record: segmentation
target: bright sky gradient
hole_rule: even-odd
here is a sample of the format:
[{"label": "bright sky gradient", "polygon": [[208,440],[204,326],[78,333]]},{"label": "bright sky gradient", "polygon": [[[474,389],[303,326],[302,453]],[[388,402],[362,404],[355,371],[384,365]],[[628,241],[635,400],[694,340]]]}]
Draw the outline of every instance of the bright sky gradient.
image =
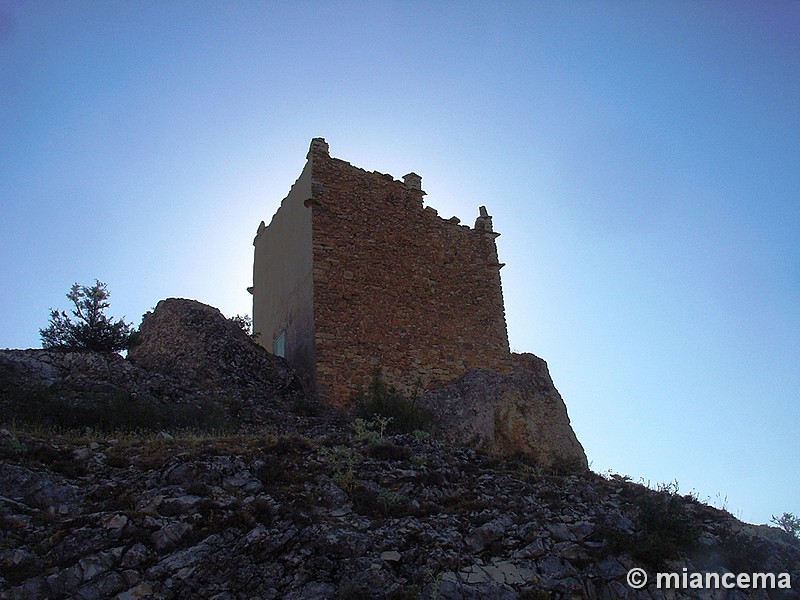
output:
[{"label": "bright sky gradient", "polygon": [[36,347],[50,307],[68,308],[65,294],[73,282],[106,281],[112,294],[111,314],[136,322],[163,297],[191,297],[218,307],[228,316],[250,312],[253,238],[259,222],[270,218],[302,169],[311,137],[326,137],[334,157],[399,177],[412,170],[422,175],[427,202],[446,218],[454,214],[470,225],[484,203],[495,218],[511,347],[545,357],[595,472],[614,470],[652,483],[672,481],[749,521],[764,522],[785,511],[800,513],[800,243],[800,1],[626,2],[161,2],[0,0],[0,347]]}]

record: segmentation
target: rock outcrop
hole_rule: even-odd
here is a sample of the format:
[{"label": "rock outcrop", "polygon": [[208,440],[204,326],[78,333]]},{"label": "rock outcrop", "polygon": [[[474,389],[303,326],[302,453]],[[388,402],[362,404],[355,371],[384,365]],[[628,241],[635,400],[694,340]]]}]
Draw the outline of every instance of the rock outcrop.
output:
[{"label": "rock outcrop", "polygon": [[140,327],[140,341],[128,352],[128,358],[132,363],[149,371],[169,376],[192,388],[222,390],[236,398],[267,402],[292,397],[296,399],[303,397],[300,381],[286,361],[268,352],[256,343],[237,325],[223,316],[218,309],[194,300],[171,298],[159,302],[151,313],[146,314]]},{"label": "rock outcrop", "polygon": [[586,455],[571,426],[565,405],[551,378],[545,361],[531,354],[514,354],[515,372],[508,376],[480,370],[470,371],[459,381],[423,395],[419,403],[435,415],[443,438],[462,444],[480,448],[499,455],[525,454],[531,456],[539,465],[583,469],[588,468]]},{"label": "rock outcrop", "polygon": [[28,350],[0,350],[0,415],[6,423],[18,419],[62,426],[83,425],[108,429],[119,427],[221,427],[236,429],[248,425],[290,426],[295,418],[294,412],[325,412],[327,408],[306,398],[298,378],[284,360],[269,353],[250,339],[248,335],[214,308],[193,300],[169,299],[159,303],[154,311],[146,316],[140,329],[140,343],[129,351],[128,359],[115,354],[86,351]]},{"label": "rock outcrop", "polygon": [[159,415],[190,408],[201,399],[174,379],[139,368],[116,354],[82,351],[30,350],[0,350],[0,416],[4,422],[17,421],[64,427],[104,427],[119,423],[119,419],[137,413],[143,420],[166,426],[167,422],[161,422]]}]

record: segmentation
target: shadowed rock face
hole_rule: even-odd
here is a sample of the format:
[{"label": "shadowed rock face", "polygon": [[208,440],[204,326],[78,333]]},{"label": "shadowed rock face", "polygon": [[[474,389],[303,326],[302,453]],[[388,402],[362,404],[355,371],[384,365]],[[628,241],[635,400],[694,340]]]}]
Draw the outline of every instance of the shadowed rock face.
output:
[{"label": "shadowed rock face", "polygon": [[[23,350],[0,350],[0,406],[4,420],[37,418],[33,411],[42,412],[43,423],[70,426],[74,423],[61,423],[57,422],[56,405],[67,411],[80,405],[86,408],[110,402],[133,402],[151,406],[187,403],[199,397],[172,377],[140,368],[116,354],[90,351],[70,351],[27,349]],[[94,426],[87,421],[86,426]]]},{"label": "shadowed rock face", "polygon": [[[272,355],[252,341],[248,335],[214,308],[193,300],[170,299],[159,302],[154,311],[146,316],[141,327],[141,343],[129,351],[127,360],[116,354],[85,351],[68,352],[48,350],[0,350],[0,406],[5,420],[13,420],[23,411],[32,416],[25,403],[29,397],[43,406],[42,422],[73,427],[70,410],[80,411],[87,416],[86,426],[115,426],[114,411],[133,411],[136,420],[154,420],[153,426],[176,425],[176,406],[179,410],[180,426],[190,426],[195,422],[192,411],[203,417],[211,410],[219,421],[229,427],[257,424],[283,424],[293,421],[292,408],[299,402],[310,405],[294,372],[283,359]],[[47,414],[47,403],[58,407],[63,423]]]},{"label": "shadowed rock face", "polygon": [[478,447],[498,455],[527,454],[542,466],[561,466],[582,469],[589,468],[586,455],[571,426],[565,405],[551,378],[545,361],[531,354],[514,354],[515,372],[508,376],[480,370],[470,371],[459,381],[423,395],[420,404],[436,416],[443,437],[455,442]]},{"label": "shadowed rock face", "polygon": [[192,386],[225,389],[237,396],[247,396],[263,399],[290,394],[302,394],[298,378],[284,360],[268,352],[256,343],[238,326],[224,317],[218,309],[194,300],[172,298],[160,301],[153,312],[146,315],[140,328],[141,341],[128,352],[128,360],[147,370],[168,375]]}]

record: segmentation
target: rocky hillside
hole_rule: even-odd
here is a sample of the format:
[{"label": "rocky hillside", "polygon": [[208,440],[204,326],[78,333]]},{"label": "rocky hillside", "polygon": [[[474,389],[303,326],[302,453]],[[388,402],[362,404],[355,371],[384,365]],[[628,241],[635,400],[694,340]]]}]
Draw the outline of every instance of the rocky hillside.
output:
[{"label": "rocky hillside", "polygon": [[[309,400],[286,363],[264,351],[211,307],[185,300],[166,300],[144,321],[142,344],[126,359],[116,356],[34,350],[0,352],[0,534],[0,598],[279,598],[302,599],[387,598],[513,599],[518,598],[798,598],[794,590],[707,592],[695,589],[659,590],[652,584],[655,572],[789,573],[793,584],[800,580],[800,542],[775,528],[747,525],[668,486],[653,491],[619,476],[606,478],[587,471],[585,458],[543,361],[531,356],[518,357],[519,369],[512,377],[474,371],[461,381],[418,399],[433,417],[426,431],[393,434],[379,415],[362,414],[358,421]],[[634,567],[646,569],[652,583],[639,590],[630,587],[625,576]]]},{"label": "rocky hillside", "polygon": [[[310,431],[213,437],[192,436],[44,437],[0,431],[0,488],[3,525],[0,552],[2,598],[289,598],[293,599],[356,598],[620,598],[711,597],[687,589],[666,597],[655,589],[632,590],[624,579],[630,568],[677,571],[791,572],[794,583],[800,575],[799,542],[774,529],[743,524],[727,514],[669,490],[657,492],[623,480],[605,479],[586,471],[576,474],[549,472],[520,459],[503,458],[410,435],[383,437],[368,428],[355,435],[346,427],[332,427],[322,436]],[[797,593],[775,590],[769,597],[796,598]],[[737,592],[725,598],[766,597]]]}]

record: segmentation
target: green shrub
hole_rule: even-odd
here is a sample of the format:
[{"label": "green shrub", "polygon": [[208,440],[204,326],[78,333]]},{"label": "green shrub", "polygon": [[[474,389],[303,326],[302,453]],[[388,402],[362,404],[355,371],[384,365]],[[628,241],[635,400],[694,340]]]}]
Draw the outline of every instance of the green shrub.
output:
[{"label": "green shrub", "polygon": [[355,470],[361,459],[361,456],[351,448],[342,446],[336,446],[331,448],[320,448],[318,455],[321,460],[328,465],[331,477],[338,487],[351,496],[358,483],[358,480],[355,474]]},{"label": "green shrub", "polygon": [[784,512],[781,517],[772,516],[771,523],[777,526],[787,533],[800,540],[800,517],[794,516],[792,513]]},{"label": "green shrub", "polygon": [[428,431],[432,424],[432,415],[416,404],[416,399],[408,399],[402,396],[394,387],[388,386],[383,379],[381,371],[378,369],[373,372],[373,377],[366,391],[361,391],[356,394],[355,401],[357,415],[368,421],[379,422],[378,419],[389,419],[385,424],[386,433],[391,434],[412,433],[416,430]]},{"label": "green shrub", "polygon": [[75,321],[65,312],[51,309],[49,325],[40,331],[43,348],[71,350],[89,350],[103,352],[117,352],[127,349],[136,342],[135,330],[132,325],[121,319],[116,321],[105,315],[105,309],[109,307],[109,294],[106,284],[96,280],[93,286],[82,286],[75,282],[67,296],[74,306],[72,311]]},{"label": "green shrub", "polygon": [[616,530],[605,530],[609,541],[609,550],[613,552],[626,552],[646,565],[655,568],[662,567],[666,561],[678,558],[682,554],[689,553],[696,547],[700,532],[700,528],[686,509],[687,501],[677,493],[677,484],[666,484],[655,491],[644,488],[633,501],[638,510],[634,534]]},{"label": "green shrub", "polygon": [[357,418],[353,420],[353,425],[356,441],[363,441],[372,443],[376,443],[383,440],[386,434],[388,425],[394,419],[379,415],[372,419]]},{"label": "green shrub", "polygon": [[353,502],[354,510],[360,514],[376,518],[399,517],[408,515],[410,507],[408,498],[396,491],[380,486],[375,489],[359,483],[352,488],[349,494]]},{"label": "green shrub", "polygon": [[[725,567],[737,573],[744,572],[750,573],[759,572],[771,571],[770,560],[774,555],[773,548],[763,540],[741,533],[734,533],[730,531],[724,531],[720,537],[719,549],[724,561]],[[696,561],[701,568],[712,569],[716,567],[704,556],[700,556]]]}]

